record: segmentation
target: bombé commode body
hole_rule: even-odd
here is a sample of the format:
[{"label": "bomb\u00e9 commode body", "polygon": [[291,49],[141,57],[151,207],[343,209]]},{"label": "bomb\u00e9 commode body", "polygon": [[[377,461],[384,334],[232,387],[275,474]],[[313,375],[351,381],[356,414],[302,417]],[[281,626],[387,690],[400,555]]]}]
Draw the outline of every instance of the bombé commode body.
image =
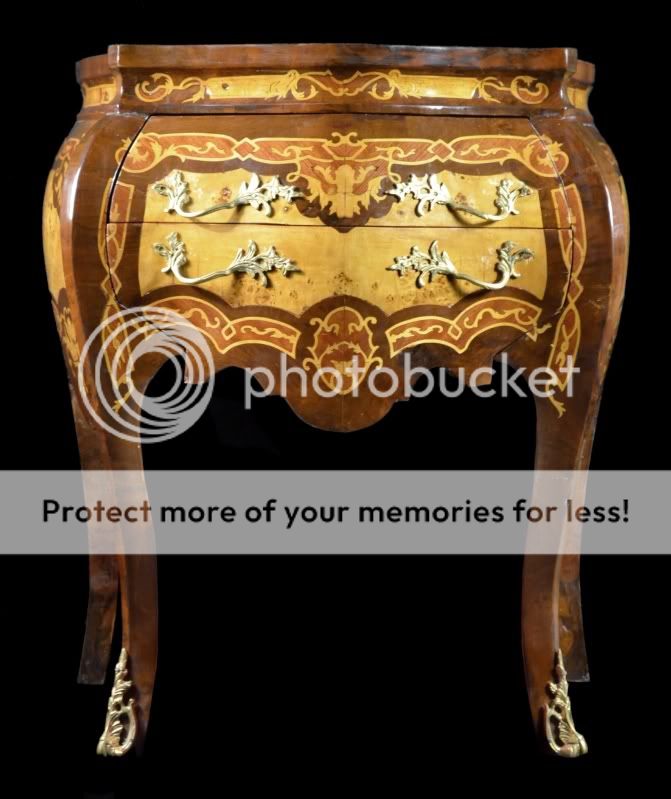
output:
[{"label": "bomb\u00e9 commode body", "polygon": [[[530,370],[544,365],[558,374],[570,359],[581,370],[570,397],[561,377],[551,398],[537,398],[537,469],[586,469],[606,366],[620,313],[627,259],[626,193],[614,156],[595,128],[586,103],[593,79],[593,66],[577,60],[575,50],[412,48],[369,45],[114,47],[77,65],[84,108],[59,152],[48,182],[44,208],[46,271],[68,370],[83,468],[142,469],[141,447],[107,432],[96,423],[79,394],[77,371],[81,361],[95,356],[99,340],[83,359],[84,343],[97,326],[125,306],[168,308],[188,319],[207,335],[215,366],[265,366],[277,374],[282,357],[310,372],[358,359],[364,374],[380,365],[392,369],[401,378],[407,351],[427,366],[462,367],[468,374],[505,352],[514,363]],[[85,683],[103,683],[111,648],[118,589],[122,600],[123,649],[117,665],[100,754],[120,755],[142,744],[148,723],[157,660],[157,583],[154,557],[120,554],[118,557],[91,556],[89,605],[79,680]],[[586,743],[574,728],[567,681],[588,679],[579,590],[579,557],[529,554],[524,561],[522,628],[527,687],[534,723],[549,750],[569,758],[586,752]],[[332,431],[355,430],[377,422],[399,397],[374,396],[363,381],[355,393],[351,376],[334,397],[289,385],[287,399],[294,411],[308,423]],[[160,364],[145,358],[134,367],[133,384],[143,390]],[[83,388],[94,407],[99,401],[82,362]],[[124,487],[129,502],[141,505],[145,486]],[[116,374],[108,374],[105,391],[119,390]]]}]

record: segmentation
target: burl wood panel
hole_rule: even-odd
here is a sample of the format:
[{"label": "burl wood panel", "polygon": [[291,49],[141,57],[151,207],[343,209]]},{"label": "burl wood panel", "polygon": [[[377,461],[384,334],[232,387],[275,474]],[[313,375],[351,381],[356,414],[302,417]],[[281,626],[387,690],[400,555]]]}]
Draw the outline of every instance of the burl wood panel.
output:
[{"label": "burl wood panel", "polygon": [[[201,290],[215,295],[233,307],[260,305],[283,309],[297,317],[323,298],[349,294],[373,303],[389,315],[402,309],[420,305],[452,306],[461,299],[483,290],[474,284],[439,275],[420,289],[417,285],[417,272],[402,276],[389,269],[397,256],[406,255],[413,244],[426,253],[435,239],[446,250],[459,270],[483,281],[494,282],[500,277],[496,269],[498,250],[506,240],[513,239],[518,248],[531,248],[534,258],[519,265],[520,277],[510,281],[510,287],[528,293],[530,300],[542,305],[549,279],[548,264],[555,268],[554,282],[565,289],[569,273],[561,259],[557,231],[529,230],[446,230],[438,228],[402,229],[358,228],[345,237],[334,228],[318,229],[307,227],[273,227],[261,225],[232,225],[228,226],[175,224],[168,231],[178,233],[186,246],[188,264],[181,270],[186,278],[198,278],[230,264],[239,248],[246,249],[250,240],[256,242],[262,251],[273,245],[280,255],[289,258],[298,270],[285,277],[277,270],[268,274],[268,286],[249,275],[239,274],[216,278],[200,285]],[[162,271],[166,261],[154,251],[154,243],[165,243],[168,229],[162,224],[130,225],[126,232],[127,256],[115,273],[122,285],[117,296],[125,304],[132,304],[158,288],[182,286],[178,278]],[[563,301],[563,292],[555,293],[547,313],[556,313]],[[129,274],[129,289],[124,292],[125,275]],[[133,289],[138,280],[139,296]]]}]

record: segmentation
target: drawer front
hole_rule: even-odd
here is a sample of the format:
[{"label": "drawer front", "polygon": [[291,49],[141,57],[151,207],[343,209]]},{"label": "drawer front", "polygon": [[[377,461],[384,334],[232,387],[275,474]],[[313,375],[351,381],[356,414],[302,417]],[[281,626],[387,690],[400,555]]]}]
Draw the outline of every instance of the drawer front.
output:
[{"label": "drawer front", "polygon": [[201,224],[205,223],[331,226],[343,232],[358,226],[493,228],[555,228],[557,224],[552,192],[561,189],[561,175],[569,163],[560,143],[539,138],[526,118],[413,117],[339,114],[335,115],[282,115],[151,117],[123,160],[110,209],[110,221]]},{"label": "drawer front", "polygon": [[158,289],[192,287],[211,293],[232,307],[261,306],[282,310],[299,317],[315,304],[332,297],[353,296],[373,305],[388,315],[416,306],[431,305],[449,308],[471,295],[524,294],[547,314],[555,313],[563,302],[568,271],[562,258],[558,231],[533,229],[477,230],[434,228],[402,228],[358,227],[345,236],[337,229],[326,228],[256,225],[166,225],[152,224],[108,225],[108,242],[125,241],[124,253],[114,272],[120,300],[125,304],[137,303]]},{"label": "drawer front", "polygon": [[[345,234],[338,228],[306,226],[132,223],[107,225],[107,249],[111,284],[123,306],[147,305],[175,312],[196,326],[210,343],[215,366],[265,367],[282,386],[282,363],[304,375],[293,375],[286,384],[286,400],[302,419],[323,429],[352,430],[364,428],[383,416],[400,395],[409,365],[458,367],[473,375],[524,333],[536,340],[552,329],[549,319],[564,305],[570,269],[571,231],[534,229],[392,228],[358,226]],[[365,381],[381,379],[382,396]],[[304,392],[302,379],[312,381]]]}]

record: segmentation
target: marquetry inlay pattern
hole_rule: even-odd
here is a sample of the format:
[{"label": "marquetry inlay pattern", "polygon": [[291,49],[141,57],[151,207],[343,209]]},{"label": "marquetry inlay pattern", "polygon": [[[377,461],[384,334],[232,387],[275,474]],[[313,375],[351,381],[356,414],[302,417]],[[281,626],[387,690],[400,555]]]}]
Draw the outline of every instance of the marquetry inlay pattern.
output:
[{"label": "marquetry inlay pattern", "polygon": [[[46,184],[42,227],[48,286],[64,360],[87,496],[98,473],[109,475],[97,488],[105,505],[151,506],[143,477],[144,435],[123,435],[124,425],[145,430],[157,400],[150,387],[158,370],[171,359],[182,366],[176,386],[203,389],[207,401],[215,372],[232,367],[253,371],[257,394],[279,395],[305,424],[330,432],[360,431],[382,420],[400,400],[407,400],[416,428],[414,451],[388,466],[424,467],[427,446],[458,469],[466,453],[496,450],[496,431],[511,421],[477,401],[482,413],[468,420],[446,396],[430,412],[413,391],[431,370],[435,391],[448,390],[443,369],[465,389],[496,395],[495,360],[514,366],[514,383],[535,396],[536,475],[568,470],[576,498],[582,502],[599,402],[618,324],[626,276],[629,230],[626,191],[615,157],[592,123],[588,105],[595,69],[570,48],[528,49],[277,44],[185,46],[118,45],[77,65],[83,108],[57,154]],[[158,583],[151,513],[127,536],[126,524],[89,522],[91,544],[111,536],[110,550],[90,558],[89,602],[79,682],[109,686],[87,748],[109,758],[141,755],[152,707],[158,656]],[[558,517],[542,546],[525,559],[522,590],[522,648],[531,721],[548,753],[567,759],[589,754],[587,742],[575,726],[569,682],[589,680],[581,607],[578,561],[580,524]],[[370,447],[373,437],[351,438],[351,467],[358,467],[360,442]],[[197,652],[183,652],[188,673],[200,673]],[[451,446],[456,424],[469,439],[467,448]],[[539,479],[529,504],[541,504],[547,496]],[[385,447],[397,441],[390,414]],[[613,114],[630,113],[625,95]],[[121,643],[112,657],[117,622]],[[198,469],[198,451],[187,466]],[[144,546],[138,557],[130,539]],[[320,435],[314,446],[331,446]]]}]

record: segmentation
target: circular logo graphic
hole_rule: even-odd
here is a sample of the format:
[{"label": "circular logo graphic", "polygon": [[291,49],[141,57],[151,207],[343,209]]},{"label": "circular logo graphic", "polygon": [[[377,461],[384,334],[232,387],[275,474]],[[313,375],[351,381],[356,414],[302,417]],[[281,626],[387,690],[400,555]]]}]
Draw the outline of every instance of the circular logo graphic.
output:
[{"label": "circular logo graphic", "polygon": [[[156,443],[177,437],[195,423],[203,413],[212,395],[215,371],[211,351],[206,338],[198,329],[178,314],[170,310],[148,306],[127,308],[107,317],[91,334],[83,347],[78,368],[78,382],[81,395],[88,411],[102,428],[122,439],[136,443]],[[169,388],[160,395],[148,395],[137,389],[133,381],[133,369],[143,357],[171,363],[174,378]],[[95,399],[91,398],[85,387],[95,385]],[[93,370],[92,381],[84,376],[89,367]],[[93,358],[94,344],[103,343]]]}]

